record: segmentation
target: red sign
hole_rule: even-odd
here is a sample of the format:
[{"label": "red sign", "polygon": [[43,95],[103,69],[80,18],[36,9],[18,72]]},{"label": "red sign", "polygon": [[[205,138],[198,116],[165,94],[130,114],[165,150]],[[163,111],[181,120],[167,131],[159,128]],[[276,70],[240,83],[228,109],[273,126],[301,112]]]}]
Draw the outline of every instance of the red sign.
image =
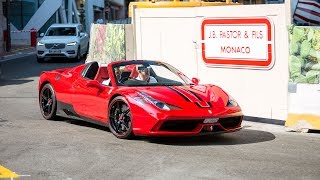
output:
[{"label": "red sign", "polygon": [[234,67],[268,69],[272,68],[273,64],[273,25],[267,17],[258,17],[256,18],[207,18],[203,20],[201,27],[202,49],[202,56],[205,63],[211,66],[219,66]]}]

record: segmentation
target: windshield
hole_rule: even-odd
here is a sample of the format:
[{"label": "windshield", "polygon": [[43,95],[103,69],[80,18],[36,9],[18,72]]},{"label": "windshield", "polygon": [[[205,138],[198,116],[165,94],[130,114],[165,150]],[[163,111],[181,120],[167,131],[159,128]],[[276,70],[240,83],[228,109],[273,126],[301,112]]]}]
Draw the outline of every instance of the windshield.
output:
[{"label": "windshield", "polygon": [[149,61],[141,62],[142,61],[136,62],[125,62],[113,65],[113,70],[115,77],[117,81],[117,85],[122,86],[177,86],[188,85],[192,84],[191,80],[182,73],[170,65],[165,63]]},{"label": "windshield", "polygon": [[47,31],[46,36],[76,36],[76,28],[74,27],[53,27],[51,28]]}]

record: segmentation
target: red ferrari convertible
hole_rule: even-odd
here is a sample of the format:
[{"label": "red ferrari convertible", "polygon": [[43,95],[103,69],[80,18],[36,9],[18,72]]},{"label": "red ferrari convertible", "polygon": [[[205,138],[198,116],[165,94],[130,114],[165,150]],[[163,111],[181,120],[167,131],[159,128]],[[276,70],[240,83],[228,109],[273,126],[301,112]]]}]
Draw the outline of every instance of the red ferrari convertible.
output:
[{"label": "red ferrari convertible", "polygon": [[53,119],[57,116],[65,117],[87,121],[109,127],[111,132],[118,138],[130,138],[136,135],[141,136],[181,136],[231,132],[240,130],[243,117],[241,109],[235,100],[218,86],[212,85],[202,85],[198,84],[199,80],[195,78],[191,80],[181,72],[172,66],[166,63],[154,61],[134,61],[121,61],[113,62],[105,66],[100,65],[96,62],[92,62],[72,68],[42,72],[40,78],[38,87],[39,91],[39,102],[41,113],[45,119]]}]

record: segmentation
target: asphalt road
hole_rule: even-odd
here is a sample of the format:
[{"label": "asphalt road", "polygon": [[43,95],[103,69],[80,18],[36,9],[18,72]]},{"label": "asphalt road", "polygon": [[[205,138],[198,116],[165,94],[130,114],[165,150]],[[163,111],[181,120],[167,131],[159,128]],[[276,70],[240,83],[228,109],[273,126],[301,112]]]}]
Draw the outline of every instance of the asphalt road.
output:
[{"label": "asphalt road", "polygon": [[121,140],[114,137],[107,128],[63,118],[58,121],[48,121],[43,119],[39,111],[37,99],[37,86],[39,73],[44,70],[75,66],[80,63],[70,63],[54,61],[42,64],[37,64],[35,56],[32,56],[2,63],[3,74],[0,83],[0,164],[21,175],[30,175],[30,177],[22,177],[23,180],[64,179],[186,179],[320,179],[320,134],[306,134],[291,132],[285,132],[283,126],[264,124],[244,121],[243,130],[234,133],[204,137],[166,138],[138,138],[134,140]]}]

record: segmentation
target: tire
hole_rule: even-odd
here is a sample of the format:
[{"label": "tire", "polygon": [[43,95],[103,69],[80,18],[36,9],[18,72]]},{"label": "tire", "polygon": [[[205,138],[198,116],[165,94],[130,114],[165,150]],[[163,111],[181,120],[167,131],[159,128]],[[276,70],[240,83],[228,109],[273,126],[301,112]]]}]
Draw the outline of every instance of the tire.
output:
[{"label": "tire", "polygon": [[80,47],[79,45],[77,52],[77,56],[73,59],[75,63],[76,62],[79,62],[81,60],[81,56]]},{"label": "tire", "polygon": [[41,58],[37,57],[37,62],[39,63],[43,63],[44,62],[44,58]]},{"label": "tire", "polygon": [[113,135],[121,139],[130,139],[134,137],[134,132],[133,134],[132,126],[131,113],[130,108],[127,102],[122,96],[118,96],[111,101],[109,105],[108,115],[109,123],[109,128]]},{"label": "tire", "polygon": [[55,120],[56,118],[57,104],[55,92],[51,84],[47,83],[49,84],[45,84],[41,89],[39,95],[39,104],[41,113],[44,118],[48,120]]}]

